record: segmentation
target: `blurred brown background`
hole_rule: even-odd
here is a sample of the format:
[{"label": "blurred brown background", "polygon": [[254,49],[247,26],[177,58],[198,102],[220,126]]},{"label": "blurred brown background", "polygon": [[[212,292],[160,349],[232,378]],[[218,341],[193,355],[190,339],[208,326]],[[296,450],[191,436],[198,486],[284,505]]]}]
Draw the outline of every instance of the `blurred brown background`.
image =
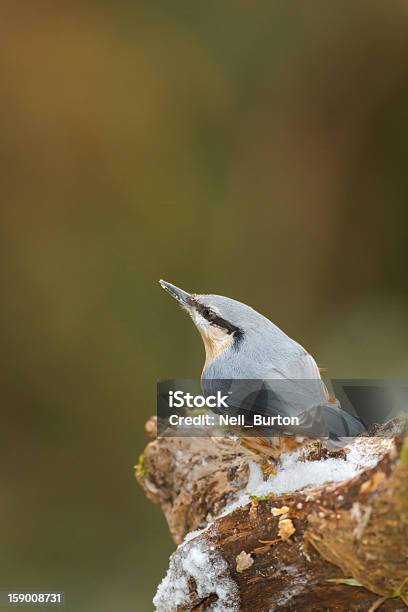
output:
[{"label": "blurred brown background", "polygon": [[342,3],[251,2],[247,0],[209,2],[89,2],[28,0],[2,3],[0,10],[1,131],[0,146],[2,300],[2,393],[0,589],[65,589],[68,612],[149,611],[155,587],[164,574],[173,547],[160,511],[146,501],[133,478],[133,467],[145,443],[143,423],[155,409],[155,380],[160,377],[196,377],[202,369],[203,351],[197,331],[156,283],[161,276],[191,291],[221,293],[253,305],[308,348],[333,376],[405,376],[408,363],[407,197],[408,193],[408,6],[406,1]]}]

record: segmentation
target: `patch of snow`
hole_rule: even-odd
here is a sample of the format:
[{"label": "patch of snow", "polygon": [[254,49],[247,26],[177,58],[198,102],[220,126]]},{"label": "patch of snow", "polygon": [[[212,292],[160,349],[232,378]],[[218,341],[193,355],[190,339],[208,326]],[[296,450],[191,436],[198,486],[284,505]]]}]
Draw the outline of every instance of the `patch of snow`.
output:
[{"label": "patch of snow", "polygon": [[247,492],[251,492],[254,490],[264,482],[264,478],[262,470],[259,464],[255,462],[251,461],[248,463],[249,471],[249,476],[246,488]]},{"label": "patch of snow", "polygon": [[337,482],[351,479],[363,470],[375,466],[379,459],[379,455],[367,455],[363,453],[363,448],[353,444],[349,449],[346,459],[338,458],[323,459],[319,461],[310,461],[302,462],[298,460],[301,451],[283,454],[281,458],[281,464],[276,476],[269,476],[268,480],[259,484],[254,489],[246,488],[251,495],[262,496],[270,493],[279,494],[293,492],[307,487],[320,485],[330,481]]},{"label": "patch of snow", "polygon": [[286,604],[291,601],[294,597],[303,593],[307,584],[307,580],[304,580],[302,584],[302,580],[297,583],[291,585],[287,590],[283,590],[279,595],[274,601],[274,607],[269,611],[272,612],[277,609],[277,606],[282,606]]},{"label": "patch of snow", "polygon": [[[281,462],[276,475],[271,475],[265,482],[259,463],[249,462],[249,477],[246,487],[235,500],[228,504],[216,518],[222,517],[247,504],[251,501],[250,496],[256,496],[260,497],[272,493],[277,495],[296,491],[311,486],[318,486],[327,482],[338,482],[352,478],[365,469],[375,466],[385,450],[390,449],[393,443],[387,440],[382,447],[377,445],[367,451],[367,445],[358,444],[360,439],[358,438],[347,448],[348,452],[346,459],[340,458],[331,458],[318,461],[299,461],[302,450],[290,453],[286,453],[281,456]],[[205,529],[214,524],[210,523]]]},{"label": "patch of snow", "polygon": [[232,512],[237,509],[246,505],[251,501],[250,498],[249,494],[241,494],[238,498],[226,506],[221,514],[216,517],[217,519],[231,513]]},{"label": "patch of snow", "polygon": [[177,612],[178,607],[189,606],[189,579],[194,579],[198,596],[202,598],[215,594],[218,598],[209,609],[215,612],[239,612],[239,593],[236,583],[229,577],[227,564],[223,557],[210,546],[203,542],[185,541],[170,558],[169,568],[166,576],[159,586],[153,602],[157,612]]},{"label": "patch of snow", "polygon": [[[279,563],[276,567],[274,574],[275,578],[282,576],[285,580],[286,584],[286,588],[284,587],[275,594],[273,601],[273,608],[268,612],[272,612],[289,603],[293,604],[291,609],[296,610],[302,609],[298,607],[295,608],[295,602],[291,601],[298,595],[302,594],[305,590],[309,590],[314,585],[310,583],[309,577],[299,573],[299,568],[293,565],[286,565],[283,563]],[[287,580],[288,576],[290,576],[291,580]]]},{"label": "patch of snow", "polygon": [[214,522],[209,522],[206,527],[192,531],[186,534],[184,539],[182,543],[180,544],[178,548],[180,548],[193,539],[207,531],[208,529],[214,525]]}]

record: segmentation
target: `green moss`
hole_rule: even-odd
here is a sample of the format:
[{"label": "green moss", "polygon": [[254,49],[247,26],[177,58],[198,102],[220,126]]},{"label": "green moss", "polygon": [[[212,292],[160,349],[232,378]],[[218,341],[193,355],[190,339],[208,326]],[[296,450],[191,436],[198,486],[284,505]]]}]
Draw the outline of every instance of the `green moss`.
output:
[{"label": "green moss", "polygon": [[[396,590],[393,594],[392,597],[399,597],[407,606],[408,604],[408,576]],[[408,439],[407,437],[406,440]]]},{"label": "green moss", "polygon": [[139,460],[138,463],[135,467],[135,471],[138,478],[143,479],[148,475],[148,469],[146,463],[145,453],[143,453],[139,456]]},{"label": "green moss", "polygon": [[270,500],[273,496],[273,494],[269,494],[271,495],[261,495],[263,496],[250,495],[250,500],[255,502],[266,501]]},{"label": "green moss", "polygon": [[353,578],[341,578],[337,579],[330,579],[326,580],[328,582],[332,582],[338,584],[343,584],[351,586],[362,587],[363,585],[357,580]]}]

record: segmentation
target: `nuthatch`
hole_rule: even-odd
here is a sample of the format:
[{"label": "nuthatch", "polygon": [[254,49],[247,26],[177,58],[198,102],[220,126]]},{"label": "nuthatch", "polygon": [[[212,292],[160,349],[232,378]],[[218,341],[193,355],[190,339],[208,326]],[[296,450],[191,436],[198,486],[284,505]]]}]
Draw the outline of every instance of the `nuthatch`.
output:
[{"label": "nuthatch", "polygon": [[[356,418],[341,409],[337,400],[331,399],[321,378],[319,369],[313,357],[299,344],[290,338],[268,319],[247,305],[223,296],[190,294],[166,281],[160,280],[160,285],[176,299],[192,318],[202,337],[205,346],[206,358],[202,376],[202,382],[224,379],[248,379],[268,381],[275,380],[289,381],[291,390],[289,395],[294,401],[306,403],[303,409],[308,410],[312,401],[307,384],[299,389],[305,381],[315,381],[321,394],[320,402],[327,429],[327,437],[334,439],[359,435],[364,431],[363,424]],[[285,412],[285,401],[280,411]]]}]

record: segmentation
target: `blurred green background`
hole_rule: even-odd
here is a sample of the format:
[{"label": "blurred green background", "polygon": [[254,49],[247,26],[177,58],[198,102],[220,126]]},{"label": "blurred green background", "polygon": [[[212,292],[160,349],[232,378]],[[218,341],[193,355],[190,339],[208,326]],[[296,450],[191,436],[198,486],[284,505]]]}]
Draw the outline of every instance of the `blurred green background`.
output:
[{"label": "blurred green background", "polygon": [[155,410],[155,382],[158,377],[197,377],[204,361],[201,340],[189,321],[157,284],[160,277],[193,291],[225,294],[253,305],[307,347],[332,376],[405,376],[408,363],[407,197],[408,193],[408,7],[406,1],[342,3],[319,0],[313,3],[226,1],[89,2],[29,0],[1,3],[0,14],[1,129],[0,146],[2,300],[2,392],[0,589],[64,589],[69,612],[149,611],[155,587],[165,573],[172,545],[161,510],[146,501],[133,476],[133,467],[146,442],[143,424]]}]

